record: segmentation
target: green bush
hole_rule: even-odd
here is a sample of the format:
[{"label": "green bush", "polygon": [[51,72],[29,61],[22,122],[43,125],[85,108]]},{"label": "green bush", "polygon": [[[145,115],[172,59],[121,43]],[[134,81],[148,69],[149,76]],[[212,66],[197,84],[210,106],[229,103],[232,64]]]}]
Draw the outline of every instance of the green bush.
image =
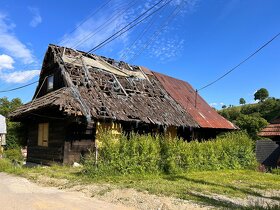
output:
[{"label": "green bush", "polygon": [[17,162],[23,161],[24,158],[23,158],[20,148],[17,148],[13,149],[9,149],[5,151],[4,152],[4,157],[12,161],[19,161]]},{"label": "green bush", "polygon": [[11,168],[11,162],[9,160],[5,159],[0,159],[0,171],[3,172]]},{"label": "green bush", "polygon": [[94,154],[89,155],[85,162],[85,172],[92,176],[103,174],[103,175],[132,174],[167,173],[178,173],[186,171],[200,171],[209,170],[232,169],[241,169],[255,167],[256,163],[253,147],[253,142],[245,132],[236,132],[234,133],[227,133],[212,140],[200,142],[196,141],[186,142],[180,139],[160,138],[159,136],[153,137],[149,135],[144,135],[132,134],[128,140],[126,136],[121,136],[119,140],[115,140],[109,133],[102,134],[100,140],[102,143],[99,149],[98,160],[98,165],[94,165]]}]

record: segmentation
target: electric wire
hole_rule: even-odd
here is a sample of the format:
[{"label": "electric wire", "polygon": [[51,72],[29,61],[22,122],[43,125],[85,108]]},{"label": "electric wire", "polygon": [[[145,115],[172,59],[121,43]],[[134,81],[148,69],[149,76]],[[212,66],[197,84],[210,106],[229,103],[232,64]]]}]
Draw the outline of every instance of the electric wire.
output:
[{"label": "electric wire", "polygon": [[[95,15],[102,9],[109,4],[112,0],[109,0],[107,1],[98,8],[96,10],[92,10],[92,11],[88,17],[83,20],[73,29],[68,33],[66,34],[70,35],[80,27],[89,19]],[[42,59],[43,59],[43,58],[45,54],[46,53],[43,53],[39,55],[39,58]],[[65,41],[61,40],[57,42],[62,44],[60,45],[63,45],[63,43],[67,42]],[[23,66],[22,70],[24,70],[23,68],[28,66],[27,64]],[[27,70],[26,68],[25,70]]]},{"label": "electric wire", "polygon": [[[141,20],[139,19],[145,15],[150,11],[156,7],[161,3],[164,1],[162,0],[161,0],[148,9],[136,18],[121,29],[117,32],[112,35],[108,38],[103,41],[99,44],[88,51],[87,53],[93,52],[103,47],[114,40],[120,36],[133,28],[160,10],[172,1],[173,0],[166,1],[163,5],[159,7],[143,18]],[[138,22],[136,22],[138,19]],[[134,23],[135,21],[136,23]]]},{"label": "electric wire", "polygon": [[[126,28],[134,22],[136,21],[144,15],[154,8],[164,0],[160,0],[160,1],[150,8],[143,13],[131,22],[117,32],[111,36],[108,38],[110,38],[117,34],[121,31]],[[133,27],[137,25],[141,22],[142,22],[146,19],[152,15],[156,12],[160,10],[163,6],[165,6],[170,2],[173,0],[170,0],[156,10],[154,11],[150,14],[135,24],[133,25],[123,32],[124,33],[129,30]],[[31,85],[38,82],[39,81],[37,81],[19,87],[7,90],[0,91],[0,93],[3,92],[8,92],[23,88]],[[98,45],[94,48],[93,47],[90,51],[86,52],[89,53],[95,49],[96,47],[100,47],[98,49],[102,47],[106,44],[108,44],[103,41],[102,43]],[[76,59],[69,64],[73,64],[78,58]],[[103,45],[101,47],[101,44],[105,44]],[[114,39],[118,37],[118,36],[114,38]],[[110,39],[106,39],[106,41],[108,40]],[[111,39],[110,43],[112,41]],[[122,35],[121,33],[120,35]]]},{"label": "electric wire", "polygon": [[182,8],[184,4],[183,5],[183,0],[170,14],[162,23],[149,39],[146,42],[142,47],[142,49],[140,50],[129,59],[129,62],[132,62],[145,51],[150,44],[155,41],[155,40],[170,22],[178,15]]},{"label": "electric wire", "polygon": [[25,85],[10,89],[5,90],[1,90],[0,93],[9,92],[24,88],[31,85],[40,82],[38,81],[34,81],[36,82],[32,82]]},{"label": "electric wire", "polygon": [[[90,14],[84,19],[72,30],[68,33],[66,34],[71,34],[84,24],[85,22],[95,15],[102,9],[112,1],[113,0],[107,0],[106,2],[96,9],[92,10]],[[66,41],[61,41],[62,46],[65,42]]]},{"label": "electric wire", "polygon": [[121,60],[125,60],[128,56],[131,51],[136,44],[138,40],[142,39],[142,38],[155,23],[155,21],[157,17],[158,16],[154,16],[154,17],[150,19],[150,20],[147,24],[147,25],[139,34],[130,45],[130,46],[125,49],[120,59]]},{"label": "electric wire", "polygon": [[[116,32],[108,38],[103,41],[99,44],[94,47],[85,53],[87,53],[88,54],[99,49],[103,47],[117,38],[123,34],[130,30],[137,25],[153,15],[169,4],[172,0],[165,1],[165,3],[156,9],[146,16],[143,16],[146,14],[157,6],[165,0],[161,0],[159,1],[151,7],[137,17],[132,21],[130,22],[125,26]],[[68,64],[72,64],[82,57],[80,56],[76,58],[73,61],[68,63]],[[141,19],[139,18],[144,17]],[[135,21],[140,20],[137,22]]]},{"label": "electric wire", "polygon": [[129,10],[129,9],[137,4],[139,0],[133,0],[135,1],[131,1],[128,5],[124,5],[128,7],[123,7],[121,6],[117,8],[117,10],[120,9],[120,11],[112,16],[107,21],[103,23],[99,26],[93,31],[88,34],[80,40],[74,45],[70,48],[75,48],[79,47],[79,46],[93,37],[99,32],[103,30],[105,28],[109,26],[114,21],[116,17],[118,17],[122,15]]},{"label": "electric wire", "polygon": [[251,54],[246,58],[239,63],[224,74],[223,75],[219,77],[215,80],[204,86],[197,90],[198,91],[200,91],[207,88],[208,87],[214,84],[225,77],[239,67],[254,56],[255,55],[258,53],[272,42],[280,35],[280,32],[277,34],[264,44]]}]

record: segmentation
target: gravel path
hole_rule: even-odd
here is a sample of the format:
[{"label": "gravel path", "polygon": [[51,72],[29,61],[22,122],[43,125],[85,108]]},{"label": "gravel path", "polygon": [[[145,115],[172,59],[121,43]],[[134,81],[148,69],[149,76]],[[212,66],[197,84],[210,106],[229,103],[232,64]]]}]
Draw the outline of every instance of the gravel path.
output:
[{"label": "gravel path", "polygon": [[134,208],[129,208],[122,205],[113,204],[108,202],[102,201],[96,198],[90,198],[86,197],[83,193],[75,192],[67,192],[51,187],[43,187],[33,183],[24,178],[12,176],[4,173],[0,173],[0,208],[4,210],[42,210],[78,210],[82,209],[93,210],[110,210],[114,209],[119,210],[126,210]]}]

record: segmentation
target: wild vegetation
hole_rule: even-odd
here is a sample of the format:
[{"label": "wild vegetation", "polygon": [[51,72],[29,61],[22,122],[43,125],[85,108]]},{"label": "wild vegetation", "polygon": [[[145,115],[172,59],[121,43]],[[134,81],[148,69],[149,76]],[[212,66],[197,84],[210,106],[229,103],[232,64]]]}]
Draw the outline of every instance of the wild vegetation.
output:
[{"label": "wild vegetation", "polygon": [[95,164],[95,154],[93,153],[85,159],[85,171],[89,176],[131,174],[161,174],[159,173],[169,174],[180,173],[188,171],[205,171],[227,169],[242,169],[255,167],[255,155],[253,149],[253,141],[244,132],[227,133],[213,140],[201,142],[195,141],[188,142],[178,139],[164,138],[159,136],[153,137],[149,135],[144,135],[132,134],[128,140],[125,135],[121,136],[119,142],[107,132],[104,132],[98,137],[102,143],[99,148],[98,165]]}]

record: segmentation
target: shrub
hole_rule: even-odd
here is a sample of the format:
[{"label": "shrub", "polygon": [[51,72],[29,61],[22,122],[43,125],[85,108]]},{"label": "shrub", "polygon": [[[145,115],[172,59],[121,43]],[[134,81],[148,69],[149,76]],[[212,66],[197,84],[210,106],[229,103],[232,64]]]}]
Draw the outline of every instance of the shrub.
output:
[{"label": "shrub", "polygon": [[11,168],[11,166],[12,166],[10,161],[6,159],[0,159],[0,171],[3,172]]},{"label": "shrub", "polygon": [[114,139],[108,132],[100,135],[101,146],[99,147],[98,166],[94,166],[94,154],[89,155],[85,162],[85,172],[92,176],[103,174],[109,175],[126,174],[138,174],[161,173],[178,173],[186,171],[200,171],[209,170],[232,169],[240,169],[254,167],[256,162],[253,147],[253,141],[249,138],[247,134],[243,132],[227,133],[212,140],[200,142],[196,141],[186,142],[180,139],[160,138],[159,136],[153,137],[149,135],[144,135],[132,134],[128,140],[126,136],[121,136],[119,140]]},{"label": "shrub", "polygon": [[23,161],[23,158],[20,148],[16,148],[14,149],[9,149],[5,151],[4,152],[4,157],[12,161],[16,161],[18,162]]}]

